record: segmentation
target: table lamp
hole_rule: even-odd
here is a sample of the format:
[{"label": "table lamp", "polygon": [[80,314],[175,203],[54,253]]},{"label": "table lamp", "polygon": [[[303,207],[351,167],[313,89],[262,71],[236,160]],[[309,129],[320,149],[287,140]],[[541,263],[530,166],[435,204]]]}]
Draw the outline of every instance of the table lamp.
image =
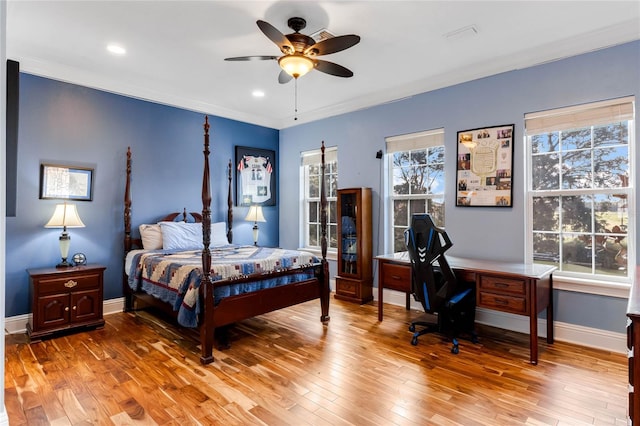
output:
[{"label": "table lamp", "polygon": [[245,220],[254,222],[253,231],[253,235],[254,243],[257,247],[257,242],[259,233],[259,229],[257,223],[258,222],[266,222],[263,214],[262,207],[258,205],[251,205],[245,219]]},{"label": "table lamp", "polygon": [[63,204],[57,204],[53,215],[49,221],[45,224],[44,228],[63,228],[63,231],[59,238],[60,251],[62,260],[56,267],[60,268],[72,266],[67,260],[70,246],[70,236],[67,231],[67,228],[76,228],[85,227],[79,216],[75,205],[65,203]]}]

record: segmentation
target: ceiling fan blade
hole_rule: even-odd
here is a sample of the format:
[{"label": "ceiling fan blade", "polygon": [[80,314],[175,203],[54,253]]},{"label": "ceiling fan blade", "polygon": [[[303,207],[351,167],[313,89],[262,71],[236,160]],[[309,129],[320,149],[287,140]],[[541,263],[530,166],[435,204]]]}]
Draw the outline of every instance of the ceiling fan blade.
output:
[{"label": "ceiling fan blade", "polygon": [[318,56],[334,53],[344,50],[353,46],[360,42],[360,37],[356,35],[342,35],[321,41],[307,48],[304,53],[307,54],[314,54]]},{"label": "ceiling fan blade", "polygon": [[283,53],[289,53],[294,51],[294,49],[288,38],[272,25],[259,19],[256,23],[262,32],[272,41],[277,45]]},{"label": "ceiling fan blade", "polygon": [[280,84],[284,84],[289,82],[293,77],[287,73],[283,70],[282,69],[278,77],[278,81]]},{"label": "ceiling fan blade", "polygon": [[253,56],[233,57],[223,59],[226,61],[247,61],[268,60],[276,60],[279,58],[276,56],[263,56],[257,55],[259,56]]},{"label": "ceiling fan blade", "polygon": [[336,76],[343,77],[352,77],[354,72],[340,65],[327,61],[322,60],[314,59],[315,69],[324,73]]}]

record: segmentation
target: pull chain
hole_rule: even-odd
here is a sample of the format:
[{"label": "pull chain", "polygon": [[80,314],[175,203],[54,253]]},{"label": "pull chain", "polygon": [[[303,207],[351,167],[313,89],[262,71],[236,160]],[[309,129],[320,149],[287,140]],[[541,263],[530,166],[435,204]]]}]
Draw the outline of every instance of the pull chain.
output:
[{"label": "pull chain", "polygon": [[294,117],[294,121],[298,120],[297,119],[297,110],[298,112],[297,105],[297,78],[295,78],[294,81],[294,98],[295,96],[294,103],[295,112]]}]

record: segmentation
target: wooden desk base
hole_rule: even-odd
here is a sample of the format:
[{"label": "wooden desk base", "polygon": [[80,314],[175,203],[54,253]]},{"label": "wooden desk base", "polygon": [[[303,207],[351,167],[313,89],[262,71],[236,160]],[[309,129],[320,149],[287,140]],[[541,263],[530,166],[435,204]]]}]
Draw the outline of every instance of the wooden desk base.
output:
[{"label": "wooden desk base", "polygon": [[[457,258],[448,256],[447,260],[460,280],[475,283],[477,307],[525,316],[529,316],[530,332],[530,362],[535,365],[538,361],[538,328],[537,321],[538,313],[545,309],[547,314],[547,342],[553,345],[553,295],[552,274],[556,267],[549,266]],[[383,321],[383,292],[385,288],[404,292],[406,296],[406,309],[410,310],[411,280],[411,268],[407,252],[377,256],[378,266],[378,320]]]},{"label": "wooden desk base", "polygon": [[[629,418],[628,424],[638,424],[640,417],[640,266],[636,266],[635,280],[631,287],[628,304],[627,313],[628,318],[627,325],[628,372],[629,388],[628,408]],[[635,388],[639,388],[636,392]]]}]

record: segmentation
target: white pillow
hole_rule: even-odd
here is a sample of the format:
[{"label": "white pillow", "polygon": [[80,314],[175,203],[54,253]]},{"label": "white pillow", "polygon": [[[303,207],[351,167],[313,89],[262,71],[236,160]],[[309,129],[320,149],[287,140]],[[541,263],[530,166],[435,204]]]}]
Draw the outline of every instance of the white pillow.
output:
[{"label": "white pillow", "polygon": [[139,227],[143,248],[143,249],[148,250],[154,250],[163,248],[163,244],[162,233],[160,225],[156,224],[141,224]]},{"label": "white pillow", "polygon": [[223,246],[229,244],[227,239],[226,230],[226,222],[216,222],[211,224],[211,242],[210,246]]},{"label": "white pillow", "polygon": [[170,222],[160,222],[159,224],[162,230],[163,249],[168,250],[180,249],[181,250],[197,250],[203,248],[202,233],[202,223]]}]

